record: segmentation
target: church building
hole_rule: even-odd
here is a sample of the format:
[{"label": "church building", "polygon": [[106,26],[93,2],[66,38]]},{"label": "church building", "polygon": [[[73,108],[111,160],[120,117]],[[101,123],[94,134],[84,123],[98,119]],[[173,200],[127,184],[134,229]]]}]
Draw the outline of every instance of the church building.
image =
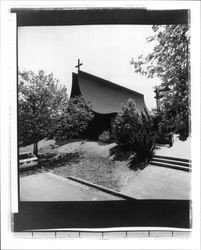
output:
[{"label": "church building", "polygon": [[109,81],[88,73],[78,70],[78,73],[73,73],[72,77],[72,81],[71,98],[78,96],[82,96],[86,102],[90,102],[90,104],[95,115],[91,122],[89,123],[87,131],[87,135],[92,138],[96,138],[105,130],[112,132],[112,129],[115,117],[118,113],[122,112],[121,107],[122,103],[126,104],[127,100],[131,98],[135,100],[138,109],[143,112],[147,109],[144,100],[144,95],[139,93],[116,84]]}]

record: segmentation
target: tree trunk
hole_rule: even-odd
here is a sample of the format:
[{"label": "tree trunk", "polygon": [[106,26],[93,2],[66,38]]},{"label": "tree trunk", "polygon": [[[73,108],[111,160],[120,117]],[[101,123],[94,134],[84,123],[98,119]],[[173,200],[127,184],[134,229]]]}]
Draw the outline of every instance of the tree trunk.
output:
[{"label": "tree trunk", "polygon": [[38,142],[34,142],[33,147],[33,152],[35,156],[38,156]]}]

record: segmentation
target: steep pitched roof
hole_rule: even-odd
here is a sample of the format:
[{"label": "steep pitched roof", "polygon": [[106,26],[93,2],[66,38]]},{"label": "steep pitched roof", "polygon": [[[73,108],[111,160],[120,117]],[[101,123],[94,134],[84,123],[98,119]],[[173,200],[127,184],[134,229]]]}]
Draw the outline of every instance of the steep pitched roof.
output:
[{"label": "steep pitched roof", "polygon": [[137,108],[141,111],[144,111],[146,108],[143,95],[139,93],[118,85],[109,81],[103,79],[85,72],[79,70],[79,74],[73,73],[73,80],[72,84],[71,97],[76,97],[74,96],[82,95],[85,100],[90,102],[92,106],[93,111],[98,113],[105,114],[117,112],[121,112],[121,104],[126,103],[129,98],[131,98],[135,100]]}]

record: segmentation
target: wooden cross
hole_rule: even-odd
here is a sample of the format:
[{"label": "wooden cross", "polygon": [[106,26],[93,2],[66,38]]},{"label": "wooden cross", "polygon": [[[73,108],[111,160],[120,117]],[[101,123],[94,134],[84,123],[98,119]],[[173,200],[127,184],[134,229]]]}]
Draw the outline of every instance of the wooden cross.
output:
[{"label": "wooden cross", "polygon": [[77,68],[78,68],[78,73],[80,69],[80,65],[81,66],[84,64],[80,63],[80,59],[78,59],[78,65],[74,66]]}]

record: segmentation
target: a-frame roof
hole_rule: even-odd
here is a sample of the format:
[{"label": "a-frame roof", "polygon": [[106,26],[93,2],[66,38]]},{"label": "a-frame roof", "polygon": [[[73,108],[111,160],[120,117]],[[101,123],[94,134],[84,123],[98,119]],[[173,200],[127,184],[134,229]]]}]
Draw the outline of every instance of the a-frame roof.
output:
[{"label": "a-frame roof", "polygon": [[146,108],[143,95],[139,93],[126,88],[101,78],[79,70],[79,74],[73,73],[73,80],[72,84],[71,97],[79,96],[80,95],[87,101],[89,101],[92,106],[93,111],[103,114],[116,113],[121,112],[121,103],[127,104],[127,100],[131,98],[135,100],[137,108],[141,111],[144,111]]}]

